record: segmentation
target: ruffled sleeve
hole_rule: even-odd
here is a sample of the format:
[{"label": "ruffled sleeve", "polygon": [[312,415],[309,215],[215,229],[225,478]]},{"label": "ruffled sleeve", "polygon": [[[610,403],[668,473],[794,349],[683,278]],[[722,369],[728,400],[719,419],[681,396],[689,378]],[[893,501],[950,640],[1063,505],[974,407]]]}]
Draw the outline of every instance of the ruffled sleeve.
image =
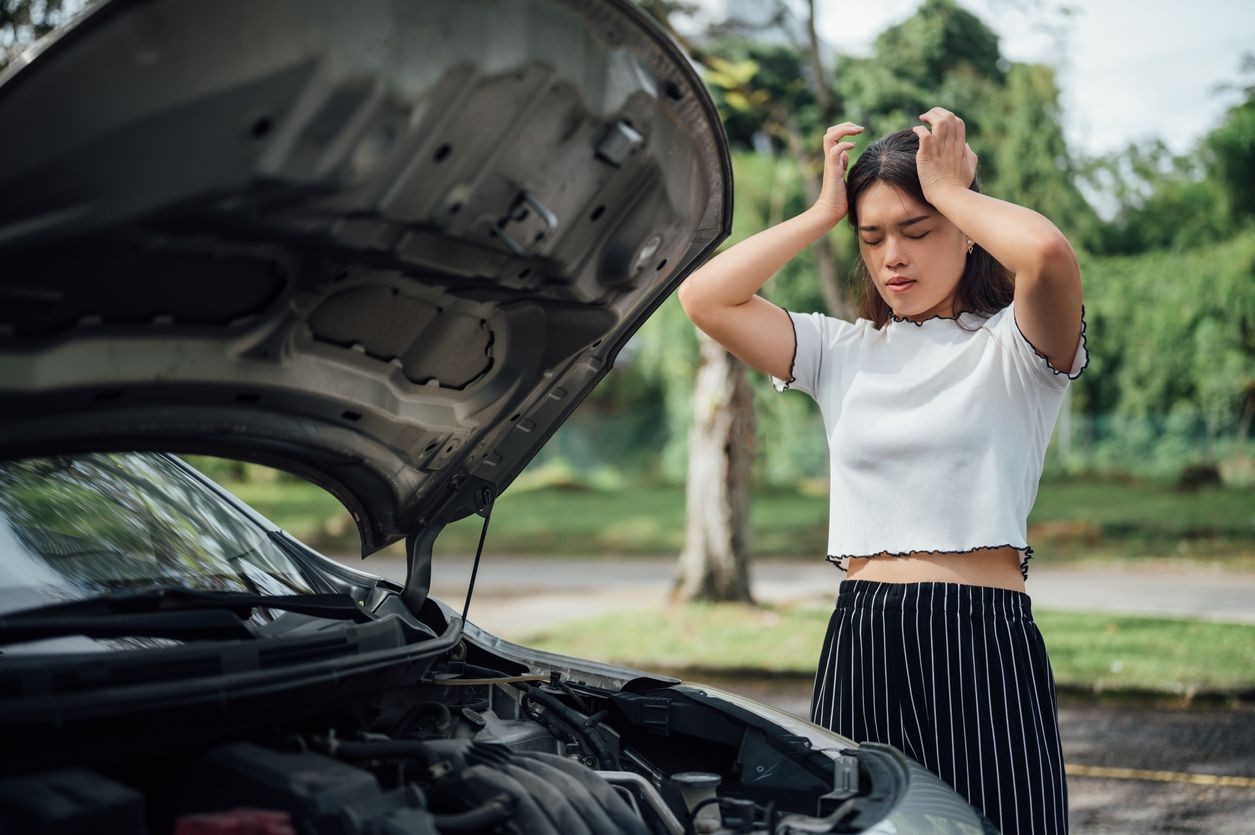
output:
[{"label": "ruffled sleeve", "polygon": [[840,362],[839,353],[843,344],[848,343],[848,337],[856,331],[857,326],[843,320],[817,312],[801,313],[780,309],[788,315],[792,325],[794,348],[789,380],[783,380],[771,374],[770,381],[777,391],[782,392],[791,389],[801,390],[817,400],[826,378],[832,369],[832,364]]},{"label": "ruffled sleeve", "polygon": [[1085,312],[1083,304],[1081,310],[1081,325],[1075,357],[1069,369],[1059,369],[1029,341],[1020,329],[1015,317],[1015,303],[1013,302],[991,318],[990,327],[998,335],[1000,344],[1008,351],[1012,359],[1028,378],[1036,378],[1049,385],[1059,388],[1066,386],[1069,381],[1078,378],[1088,364]]}]

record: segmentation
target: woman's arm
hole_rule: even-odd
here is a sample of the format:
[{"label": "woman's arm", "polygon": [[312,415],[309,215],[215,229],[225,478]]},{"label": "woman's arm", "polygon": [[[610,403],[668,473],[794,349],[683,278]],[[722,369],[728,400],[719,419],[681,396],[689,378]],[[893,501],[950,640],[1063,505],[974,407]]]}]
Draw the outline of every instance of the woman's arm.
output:
[{"label": "woman's arm", "polygon": [[943,108],[936,107],[919,117],[931,125],[932,131],[918,125],[914,130],[921,138],[917,161],[921,183],[926,199],[969,237],[1015,274],[1016,324],[1029,342],[1045,355],[1056,369],[1068,370],[1074,361],[1081,333],[1082,284],[1078,261],[1068,240],[1049,219],[1030,209],[972,191],[969,186],[974,175],[975,156],[965,142],[965,127],[961,119]]},{"label": "woman's arm", "polygon": [[734,306],[748,301],[769,279],[802,250],[833,228],[836,222],[832,217],[812,206],[795,216],[755,234],[720,252],[684,280],[677,293],[686,310],[719,305]]},{"label": "woman's arm", "polygon": [[823,140],[825,163],[820,197],[813,206],[793,217],[756,234],[717,254],[684,280],[676,294],[686,314],[695,325],[747,364],[778,378],[789,379],[796,346],[793,325],[778,306],[756,295],[757,291],[792,258],[831,229],[847,214],[844,174],[853,143],[840,141],[843,136],[859,133],[863,129],[848,122],[829,128]]}]

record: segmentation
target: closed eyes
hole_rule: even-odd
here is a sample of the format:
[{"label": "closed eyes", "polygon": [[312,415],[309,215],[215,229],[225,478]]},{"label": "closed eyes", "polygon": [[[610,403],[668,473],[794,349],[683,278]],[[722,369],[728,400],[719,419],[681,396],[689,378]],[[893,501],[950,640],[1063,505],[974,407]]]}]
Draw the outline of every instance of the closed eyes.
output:
[{"label": "closed eyes", "polygon": [[[930,232],[925,232],[917,236],[907,235],[903,236],[912,239],[920,239],[927,236]],[[881,243],[883,239],[875,241],[868,241],[864,240],[863,243],[869,246],[873,246]]]}]

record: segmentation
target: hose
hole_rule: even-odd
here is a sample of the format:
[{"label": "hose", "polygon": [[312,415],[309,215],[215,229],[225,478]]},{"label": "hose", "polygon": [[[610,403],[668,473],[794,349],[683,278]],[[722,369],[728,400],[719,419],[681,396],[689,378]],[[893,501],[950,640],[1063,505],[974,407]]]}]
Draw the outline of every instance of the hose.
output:
[{"label": "hose", "polygon": [[434,717],[436,721],[433,729],[440,736],[447,736],[453,725],[453,720],[450,710],[444,703],[436,701],[426,701],[419,704],[405,714],[391,735],[395,737],[405,737],[411,729],[427,717]]},{"label": "hose", "polygon": [[483,805],[463,812],[433,815],[433,824],[437,830],[445,835],[460,835],[464,833],[472,833],[488,830],[508,820],[514,811],[514,802],[510,796],[503,793],[492,798]]},{"label": "hose", "polygon": [[602,734],[595,727],[596,723],[605,714],[597,714],[592,717],[582,715],[563,704],[557,697],[534,686],[523,685],[528,698],[542,704],[564,722],[576,731],[577,736],[587,743],[597,761],[599,770],[618,771],[621,767]]}]

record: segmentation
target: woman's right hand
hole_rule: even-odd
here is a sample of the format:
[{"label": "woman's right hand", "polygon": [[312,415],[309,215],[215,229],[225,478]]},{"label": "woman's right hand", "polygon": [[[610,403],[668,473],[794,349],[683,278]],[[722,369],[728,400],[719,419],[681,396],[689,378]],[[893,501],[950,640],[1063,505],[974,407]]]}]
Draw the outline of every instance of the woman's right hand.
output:
[{"label": "woman's right hand", "polygon": [[823,139],[824,163],[821,190],[814,208],[830,219],[833,226],[848,213],[847,198],[845,184],[845,175],[848,164],[848,152],[854,148],[854,142],[841,141],[843,137],[860,133],[865,129],[848,121],[828,128]]}]

